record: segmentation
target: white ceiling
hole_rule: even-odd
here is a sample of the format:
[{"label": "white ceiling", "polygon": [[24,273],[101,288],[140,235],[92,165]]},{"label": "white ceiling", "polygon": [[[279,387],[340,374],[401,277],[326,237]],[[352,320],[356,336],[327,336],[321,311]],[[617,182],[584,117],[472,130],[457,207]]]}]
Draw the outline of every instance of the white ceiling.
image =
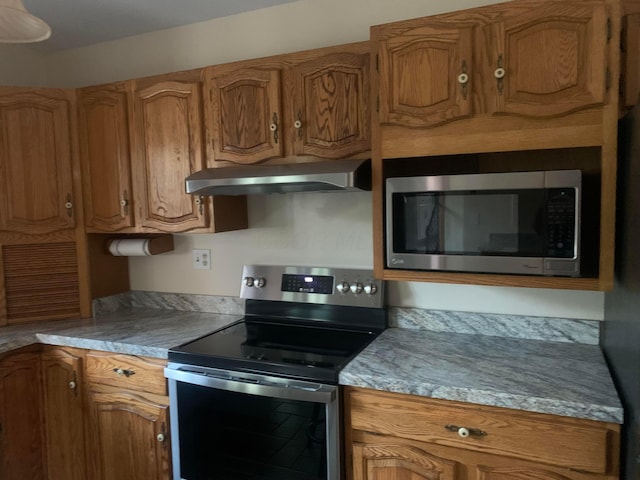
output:
[{"label": "white ceiling", "polygon": [[51,26],[53,33],[48,40],[30,46],[36,50],[46,53],[98,43],[125,37],[217,18],[291,2],[297,0],[23,0],[26,8],[33,14],[41,18]]}]

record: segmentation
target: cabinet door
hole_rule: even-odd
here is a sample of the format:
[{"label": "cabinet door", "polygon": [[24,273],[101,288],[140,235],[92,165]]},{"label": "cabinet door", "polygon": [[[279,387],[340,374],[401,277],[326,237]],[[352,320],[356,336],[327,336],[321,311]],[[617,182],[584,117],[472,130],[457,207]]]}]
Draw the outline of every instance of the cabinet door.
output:
[{"label": "cabinet door", "polygon": [[0,230],[32,234],[49,233],[74,227],[70,119],[70,102],[66,92],[55,90],[32,90],[6,94],[2,93],[0,99]]},{"label": "cabinet door", "polygon": [[43,409],[45,421],[47,469],[49,480],[86,480],[84,432],[83,392],[82,371],[82,359],[78,352],[56,347],[45,347],[42,356],[44,398]]},{"label": "cabinet door", "polygon": [[45,478],[43,463],[43,442],[40,381],[41,375],[39,353],[14,353],[0,360],[0,478],[10,480],[39,480]]},{"label": "cabinet door", "polygon": [[498,41],[493,64],[493,79],[496,95],[496,112],[517,114],[529,116],[550,116],[561,115],[580,109],[602,104],[605,98],[607,70],[607,14],[605,5],[585,5],[578,2],[564,2],[556,5],[550,4],[534,12],[512,15],[510,19],[494,25],[494,36]]},{"label": "cabinet door", "polygon": [[443,24],[428,24],[428,18],[411,22],[404,22],[373,30],[374,40],[378,34],[379,104],[379,123],[412,127],[431,127],[471,115],[472,110],[471,93],[473,79],[471,73],[472,61],[472,28]]},{"label": "cabinet door", "polygon": [[158,397],[154,400],[132,392],[105,387],[100,391],[91,391],[89,395],[90,423],[88,431],[90,434],[87,446],[90,456],[89,460],[92,471],[91,479],[99,480],[168,480],[170,476],[170,451],[168,443],[168,397]]},{"label": "cabinet door", "polygon": [[131,207],[131,189],[129,123],[129,100],[128,84],[121,83],[113,85],[87,88],[78,90],[79,133],[84,195],[85,217],[88,231],[107,232],[116,231],[133,226],[133,217]]},{"label": "cabinet door", "polygon": [[210,99],[209,124],[211,131],[211,140],[213,151],[213,163],[226,161],[238,164],[251,164],[283,155],[281,97],[281,81],[280,70],[275,69],[265,70],[247,68],[219,76],[214,72],[210,75],[208,87]]},{"label": "cabinet door", "polygon": [[464,468],[457,462],[432,455],[425,450],[416,446],[385,444],[353,444],[353,480],[466,480],[467,476]]},{"label": "cabinet door", "polygon": [[134,109],[134,137],[136,154],[134,168],[137,222],[139,226],[166,232],[180,232],[208,226],[208,216],[202,200],[185,193],[184,179],[192,173],[205,167],[202,137],[203,122],[202,118],[201,85],[200,81],[162,81],[135,92]]},{"label": "cabinet door", "polygon": [[344,158],[370,149],[369,92],[369,54],[338,53],[296,65],[288,74],[292,84],[293,99],[290,109],[291,125],[286,126],[287,133],[286,138],[293,146],[293,155],[312,155],[325,158]]}]

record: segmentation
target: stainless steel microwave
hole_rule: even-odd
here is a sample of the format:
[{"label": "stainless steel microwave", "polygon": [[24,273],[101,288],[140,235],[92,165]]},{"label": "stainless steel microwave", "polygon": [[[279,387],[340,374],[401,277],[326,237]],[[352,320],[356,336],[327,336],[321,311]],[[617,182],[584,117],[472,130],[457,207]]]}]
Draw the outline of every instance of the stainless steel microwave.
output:
[{"label": "stainless steel microwave", "polygon": [[579,170],[528,172],[386,178],[386,267],[393,269],[544,275],[555,276],[580,276],[580,246],[582,174]]}]

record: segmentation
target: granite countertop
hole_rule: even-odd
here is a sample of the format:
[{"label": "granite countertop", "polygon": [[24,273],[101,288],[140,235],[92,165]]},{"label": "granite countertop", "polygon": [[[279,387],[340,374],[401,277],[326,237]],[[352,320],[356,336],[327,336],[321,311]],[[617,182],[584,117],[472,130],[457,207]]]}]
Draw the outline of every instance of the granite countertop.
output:
[{"label": "granite countertop", "polygon": [[602,353],[598,345],[553,342],[423,330],[392,328],[386,330],[341,371],[340,384],[457,401],[616,423],[623,423],[623,410]]},{"label": "granite countertop", "polygon": [[241,318],[240,315],[140,308],[103,315],[96,319],[76,320],[65,320],[35,323],[0,328],[0,353],[36,343],[91,349],[166,359],[170,348],[195,339],[227,325]]},{"label": "granite countertop", "polygon": [[[622,423],[623,411],[600,348],[596,345],[555,342],[484,335],[403,328],[390,328],[384,332],[340,372],[340,384],[430,397],[618,423]],[[167,358],[169,349],[200,337],[240,319],[243,315],[227,313],[210,313],[152,308],[133,308],[106,314],[94,319],[53,321],[5,327],[0,328],[0,353],[37,343],[92,349],[158,358]]]}]

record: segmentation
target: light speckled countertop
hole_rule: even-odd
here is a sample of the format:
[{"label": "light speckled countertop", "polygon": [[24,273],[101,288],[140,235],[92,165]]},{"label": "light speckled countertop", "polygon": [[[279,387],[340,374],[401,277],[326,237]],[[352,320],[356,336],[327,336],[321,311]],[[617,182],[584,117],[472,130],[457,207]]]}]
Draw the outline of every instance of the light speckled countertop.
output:
[{"label": "light speckled countertop", "polygon": [[133,309],[105,315],[97,319],[52,321],[5,327],[0,329],[0,353],[35,343],[40,343],[106,351],[159,358],[167,358],[168,349],[199,337],[238,320],[242,315],[236,315],[153,309]]},{"label": "light speckled countertop", "polygon": [[[622,423],[623,411],[599,346],[481,335],[398,328],[390,328],[358,355],[340,374],[340,384],[474,403],[618,423]],[[239,314],[207,313],[149,308],[134,308],[103,315],[96,319],[52,321],[0,328],[0,353],[36,343],[67,346],[167,359],[168,349],[212,332],[241,318]]]},{"label": "light speckled countertop", "polygon": [[617,423],[623,423],[623,410],[600,348],[596,345],[575,344],[434,331],[391,328],[384,332],[340,372],[340,384],[450,400]]}]

